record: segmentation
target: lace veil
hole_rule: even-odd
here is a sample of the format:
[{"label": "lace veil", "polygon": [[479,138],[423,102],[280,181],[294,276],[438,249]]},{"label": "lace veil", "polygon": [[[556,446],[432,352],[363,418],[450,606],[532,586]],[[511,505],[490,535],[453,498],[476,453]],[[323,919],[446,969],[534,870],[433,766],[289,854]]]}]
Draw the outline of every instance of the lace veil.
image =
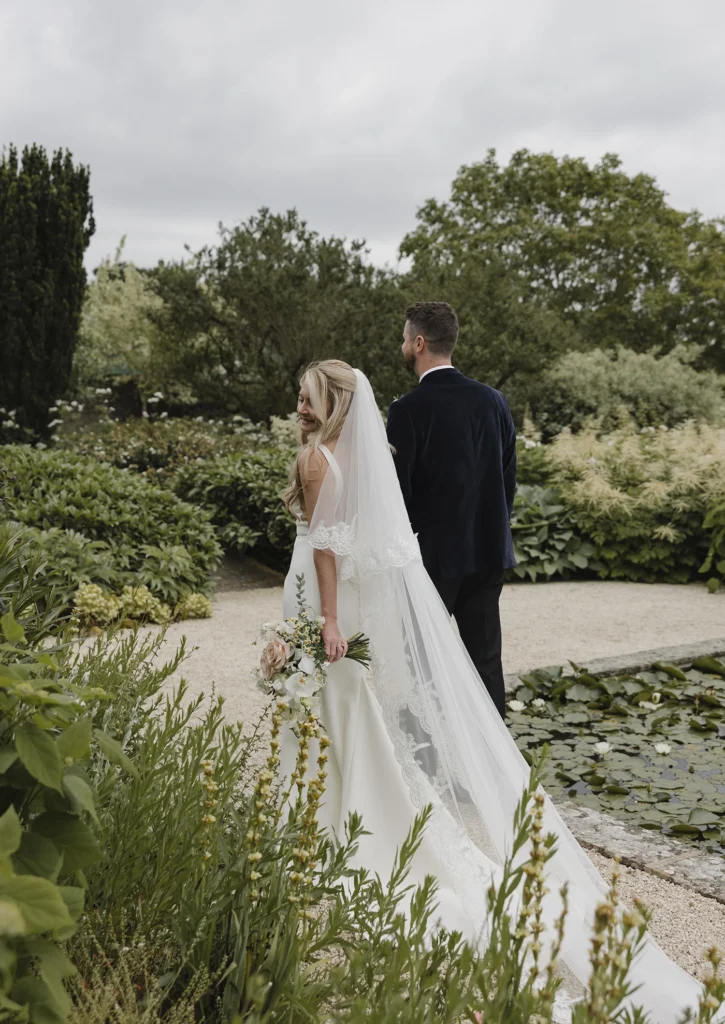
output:
[{"label": "lace veil", "polygon": [[[357,369],[357,388],[334,455],[342,473],[342,488],[332,472],[327,474],[310,524],[309,541],[313,547],[332,551],[337,557],[339,583],[350,582],[359,593],[360,627],[371,639],[374,655],[370,681],[382,709],[386,727],[416,808],[435,806],[428,831],[457,890],[464,899],[485,943],[486,893],[491,878],[484,855],[500,865],[511,848],[514,811],[530,772],[455,632],[445,608],[422,564],[417,540],[411,529],[381,417],[368,379]],[[547,867],[549,894],[544,915],[552,923],[560,910],[559,887],[569,884],[569,913],[561,958],[567,972],[584,985],[589,976],[590,939],[595,910],[607,888],[547,797],[545,805],[545,829],[557,835],[557,852]],[[633,969],[632,982],[639,987],[632,1002],[645,1008],[657,1024],[676,1024],[686,1007],[696,1007],[702,986],[669,959],[651,938]]]}]

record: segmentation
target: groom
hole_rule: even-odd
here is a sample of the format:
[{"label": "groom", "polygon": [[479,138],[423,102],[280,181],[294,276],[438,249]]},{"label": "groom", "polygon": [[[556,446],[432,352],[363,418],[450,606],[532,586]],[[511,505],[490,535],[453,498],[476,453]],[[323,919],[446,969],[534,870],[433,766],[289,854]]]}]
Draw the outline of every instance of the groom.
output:
[{"label": "groom", "polygon": [[423,561],[449,613],[455,617],[462,640],[501,716],[505,717],[505,693],[501,654],[502,645],[499,604],[505,569],[515,565],[510,524],[516,481],[516,433],[505,396],[491,387],[468,378],[453,367],[451,361],[460,328],[453,308],[445,302],[419,302],[407,309],[402,348],[405,364],[420,377],[418,388],[391,404],[387,423],[388,438],[395,451],[396,468],[413,529],[418,535]]}]

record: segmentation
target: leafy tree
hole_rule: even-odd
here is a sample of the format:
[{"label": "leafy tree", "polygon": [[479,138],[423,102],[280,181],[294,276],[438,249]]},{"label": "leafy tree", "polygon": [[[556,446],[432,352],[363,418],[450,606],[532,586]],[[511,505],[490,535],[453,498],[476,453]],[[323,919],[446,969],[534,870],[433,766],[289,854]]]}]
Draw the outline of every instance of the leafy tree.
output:
[{"label": "leafy tree", "polygon": [[467,259],[455,268],[440,264],[422,252],[405,283],[407,292],[416,298],[449,301],[459,313],[461,326],[459,343],[456,352],[456,364],[462,371],[499,389],[504,389],[518,417],[522,415],[532,383],[563,351],[579,344],[575,330],[554,311],[548,308],[535,297],[528,296],[515,273],[508,269],[502,259]]},{"label": "leafy tree", "polygon": [[110,376],[133,378],[142,394],[155,388],[154,358],[157,347],[157,330],[151,316],[164,304],[154,290],[147,275],[132,263],[122,261],[125,237],[120,243],[113,260],[107,259],[102,261],[87,289],[77,347],[74,358],[74,375],[79,388],[107,383]]},{"label": "leafy tree", "polygon": [[[163,341],[163,361],[168,375],[190,382],[201,402],[220,410],[245,412],[257,418],[293,408],[301,370],[312,360],[331,357],[347,359],[367,371],[377,366],[395,321],[400,319],[401,299],[393,276],[368,264],[364,244],[319,236],[293,211],[277,216],[264,209],[247,221],[230,229],[220,225],[220,240],[217,246],[204,248],[185,264],[162,264],[152,273],[156,288],[165,305],[155,316]],[[396,343],[393,354],[399,359]]]},{"label": "leafy tree", "polygon": [[[447,202],[427,201],[418,213],[419,226],[402,241],[401,254],[413,258],[413,276],[428,278],[433,267],[454,291],[461,276],[472,281],[497,261],[513,274],[525,300],[535,299],[573,328],[589,348],[622,345],[642,352],[658,347],[668,350],[679,343],[703,345],[702,364],[725,370],[725,221],[704,219],[697,212],[683,213],[671,207],[652,176],[624,174],[618,156],[609,153],[592,168],[582,159],[518,151],[507,166],[499,166],[493,149],[482,162],[461,168]],[[465,322],[469,301],[464,294],[459,307]]]},{"label": "leafy tree", "polygon": [[48,409],[69,384],[86,283],[83,256],[94,230],[88,168],[74,165],[70,153],[59,151],[49,160],[44,149],[35,145],[24,149],[21,160],[13,146],[0,159],[0,337],[2,341],[3,372],[0,376],[0,406],[17,410],[17,423],[35,434],[47,434]]}]

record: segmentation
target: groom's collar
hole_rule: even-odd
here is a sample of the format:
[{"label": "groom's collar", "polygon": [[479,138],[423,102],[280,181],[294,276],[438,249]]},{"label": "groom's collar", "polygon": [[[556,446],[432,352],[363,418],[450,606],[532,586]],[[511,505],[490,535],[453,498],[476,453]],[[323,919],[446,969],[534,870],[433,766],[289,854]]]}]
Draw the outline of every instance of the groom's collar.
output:
[{"label": "groom's collar", "polygon": [[460,372],[456,368],[449,364],[432,367],[432,368],[423,373],[419,379],[418,385],[423,384],[425,380],[438,379],[436,375],[444,371],[458,373]]}]

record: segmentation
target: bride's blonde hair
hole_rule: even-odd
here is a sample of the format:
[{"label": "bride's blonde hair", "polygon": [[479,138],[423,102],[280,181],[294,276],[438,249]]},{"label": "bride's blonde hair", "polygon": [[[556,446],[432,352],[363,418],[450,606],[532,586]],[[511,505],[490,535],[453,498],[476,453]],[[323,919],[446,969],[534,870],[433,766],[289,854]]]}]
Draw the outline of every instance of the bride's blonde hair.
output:
[{"label": "bride's blonde hair", "polygon": [[315,429],[306,434],[300,429],[300,449],[293,465],[289,486],[281,497],[288,509],[293,509],[301,505],[302,485],[299,467],[301,458],[323,445],[327,445],[338,439],[349,410],[353,395],[356,389],[357,379],[353,368],[344,361],[330,359],[312,363],[304,372],[300,380],[300,385],[306,383],[309,389],[310,403],[317,424]]}]

